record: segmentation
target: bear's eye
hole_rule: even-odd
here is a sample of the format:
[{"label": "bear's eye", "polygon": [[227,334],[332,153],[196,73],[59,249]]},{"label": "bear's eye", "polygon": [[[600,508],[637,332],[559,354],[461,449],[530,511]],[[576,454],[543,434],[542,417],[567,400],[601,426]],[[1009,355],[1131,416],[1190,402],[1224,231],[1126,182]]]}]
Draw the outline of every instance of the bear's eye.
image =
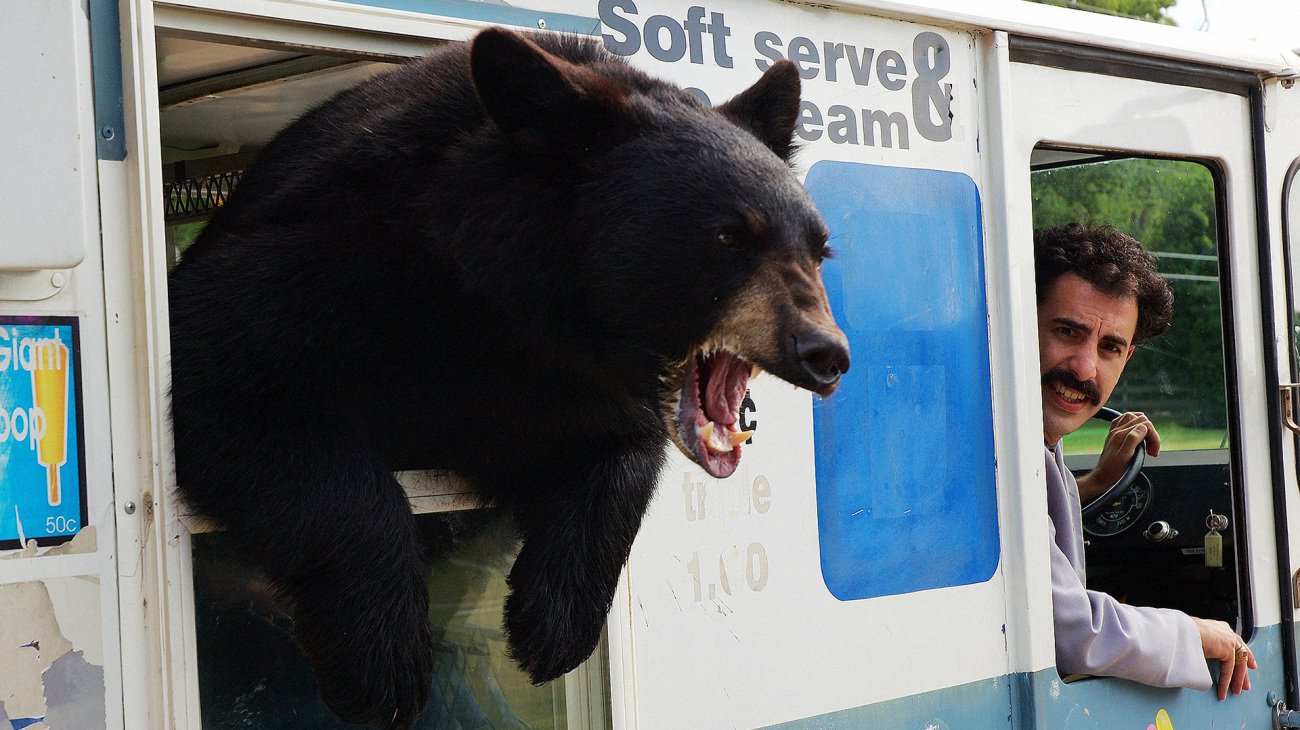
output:
[{"label": "bear's eye", "polygon": [[818,224],[813,229],[811,233],[811,248],[813,253],[817,260],[819,266],[825,260],[833,257],[833,250],[829,243],[830,235],[830,231],[826,228],[824,224]]},{"label": "bear's eye", "polygon": [[715,241],[720,245],[728,248],[738,246],[742,241],[742,237],[740,233],[734,229],[719,229],[715,234]]}]

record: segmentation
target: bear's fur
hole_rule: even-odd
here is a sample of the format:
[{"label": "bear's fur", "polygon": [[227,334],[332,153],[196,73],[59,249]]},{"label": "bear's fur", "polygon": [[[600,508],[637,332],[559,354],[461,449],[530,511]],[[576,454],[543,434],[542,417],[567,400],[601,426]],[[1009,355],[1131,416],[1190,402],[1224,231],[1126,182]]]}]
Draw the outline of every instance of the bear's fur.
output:
[{"label": "bear's fur", "polygon": [[426,578],[409,504],[391,472],[404,468],[454,469],[513,519],[522,546],[509,577],[504,623],[511,655],[536,683],[558,677],[585,659],[596,645],[620,571],[653,492],[670,438],[716,477],[732,473],[740,455],[736,412],[753,365],[825,396],[848,365],[847,346],[828,309],[818,266],[827,252],[825,227],[787,164],[799,102],[799,74],[789,62],[776,63],[755,85],[718,109],[633,69],[589,40],[491,29],[357,86],[308,113],[274,139],[175,270],[170,282],[177,483],[186,502],[233,534],[293,605],[296,639],[312,662],[324,700],[343,719],[406,727],[427,699],[432,663]]}]

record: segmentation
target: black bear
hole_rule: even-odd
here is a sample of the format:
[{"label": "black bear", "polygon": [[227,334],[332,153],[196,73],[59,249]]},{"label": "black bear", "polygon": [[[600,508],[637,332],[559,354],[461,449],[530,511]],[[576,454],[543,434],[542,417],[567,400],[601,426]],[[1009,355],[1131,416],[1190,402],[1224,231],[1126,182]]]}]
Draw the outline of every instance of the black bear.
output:
[{"label": "black bear", "polygon": [[433,666],[424,568],[409,503],[391,472],[408,467],[454,469],[512,519],[522,544],[509,578],[504,622],[510,654],[535,683],[558,677],[588,657],[598,640],[620,571],[654,490],[669,439],[714,476],[729,476],[741,457],[737,410],[755,367],[826,396],[850,364],[845,338],[833,321],[819,275],[828,252],[826,228],[788,164],[799,106],[799,76],[789,62],[775,63],[753,86],[714,110],[678,87],[652,79],[587,39],[490,29],[339,94],[292,124],[269,144],[171,276],[172,390],[178,485],[190,507],[228,529],[292,604],[295,637],[313,664],[324,701],[343,719],[406,727],[426,701]]}]

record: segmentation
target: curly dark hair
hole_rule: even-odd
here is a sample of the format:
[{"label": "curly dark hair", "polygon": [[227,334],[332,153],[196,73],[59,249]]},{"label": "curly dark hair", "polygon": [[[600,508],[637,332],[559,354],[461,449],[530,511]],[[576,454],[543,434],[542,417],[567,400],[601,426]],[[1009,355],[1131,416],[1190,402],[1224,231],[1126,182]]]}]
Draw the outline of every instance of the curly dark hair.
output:
[{"label": "curly dark hair", "polygon": [[1160,335],[1168,328],[1173,309],[1174,296],[1167,282],[1159,275],[1156,257],[1144,250],[1139,242],[1112,225],[1075,222],[1060,227],[1037,229],[1034,233],[1037,302],[1042,304],[1055,281],[1063,274],[1073,273],[1106,294],[1117,297],[1134,296],[1137,301],[1139,315],[1133,344],[1138,344]]}]

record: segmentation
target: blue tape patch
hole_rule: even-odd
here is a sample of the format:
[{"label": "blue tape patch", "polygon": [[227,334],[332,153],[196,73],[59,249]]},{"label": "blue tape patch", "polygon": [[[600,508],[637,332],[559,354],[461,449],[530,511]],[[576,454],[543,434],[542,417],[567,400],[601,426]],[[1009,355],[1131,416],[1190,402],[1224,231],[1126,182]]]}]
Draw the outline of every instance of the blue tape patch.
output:
[{"label": "blue tape patch", "polygon": [[601,27],[598,18],[559,13],[541,12],[478,0],[340,0],[352,4],[466,19],[524,28],[545,28],[550,30],[589,35],[597,35]]},{"label": "blue tape patch", "polygon": [[962,173],[823,161],[812,166],[805,184],[830,229],[835,256],[822,266],[831,306],[850,341],[853,363],[833,398],[815,403],[816,479],[822,572],[829,591],[843,601],[982,582],[994,574],[999,556],[987,318],[979,196],[974,180]]}]

